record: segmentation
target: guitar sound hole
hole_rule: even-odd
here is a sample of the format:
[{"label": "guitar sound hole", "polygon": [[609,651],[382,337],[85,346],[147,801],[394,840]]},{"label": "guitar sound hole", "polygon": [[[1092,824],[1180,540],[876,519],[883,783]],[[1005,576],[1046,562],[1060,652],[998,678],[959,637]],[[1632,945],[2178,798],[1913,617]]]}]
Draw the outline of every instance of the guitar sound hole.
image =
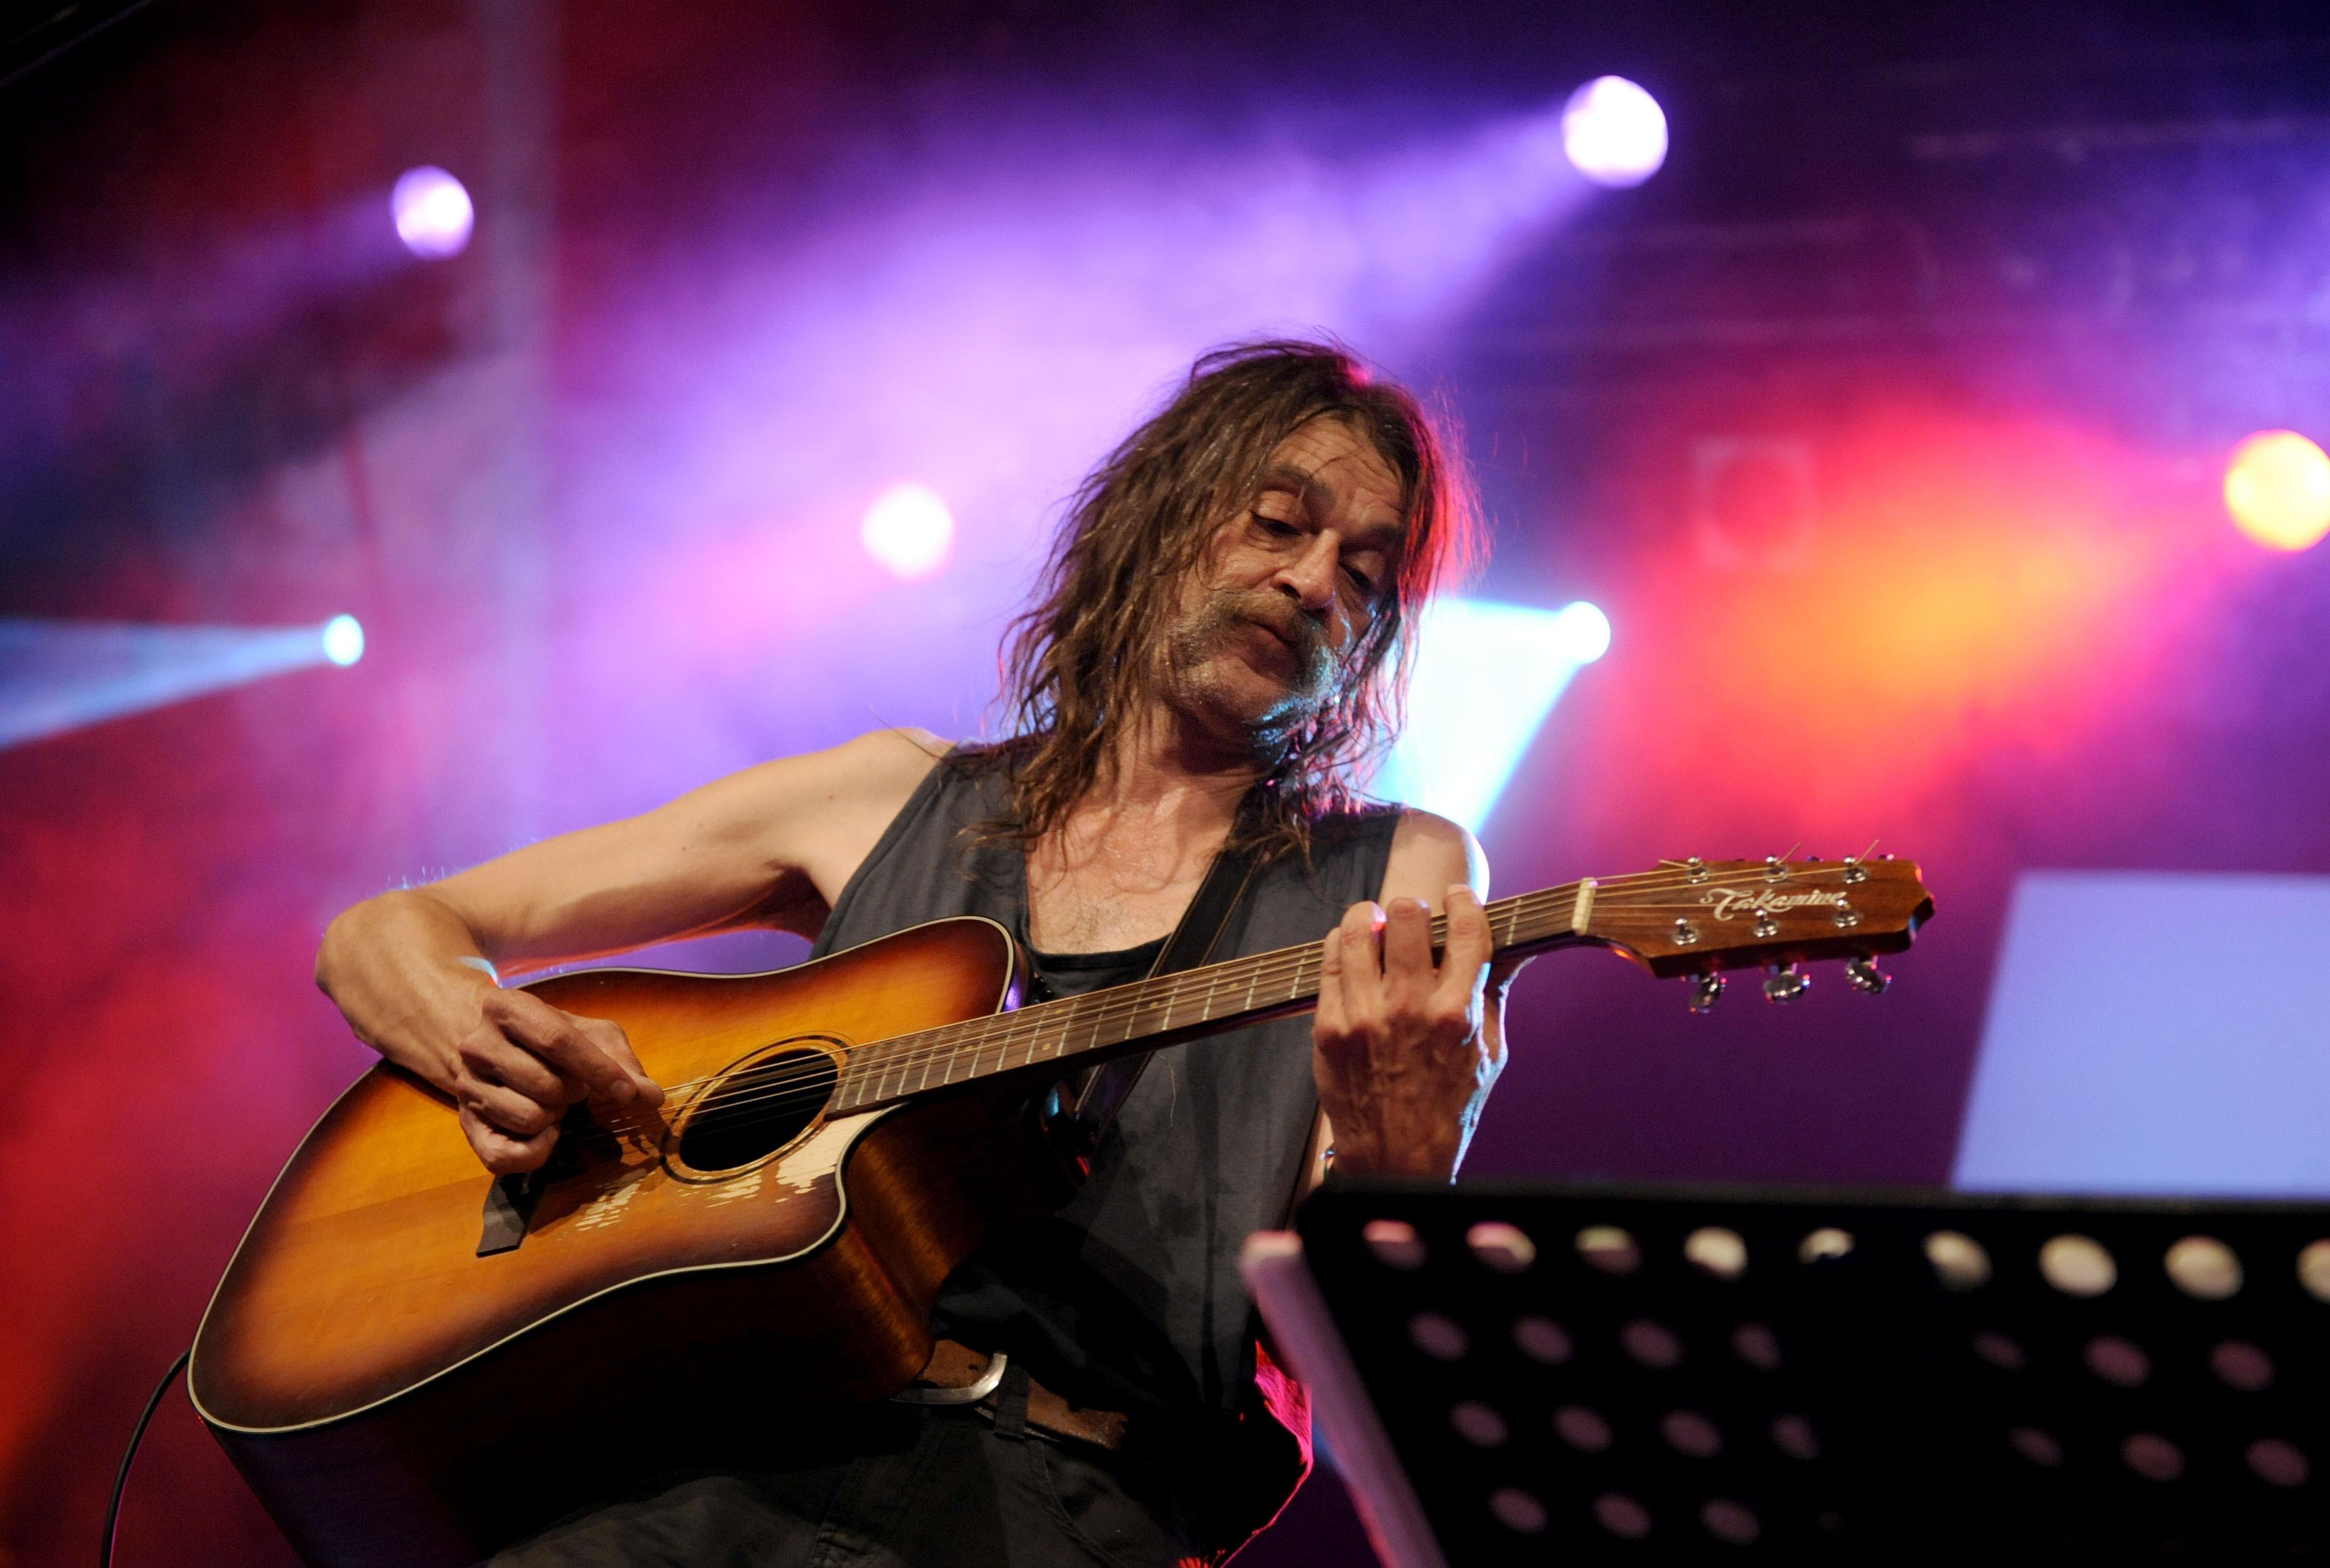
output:
[{"label": "guitar sound hole", "polygon": [[791,1142],[816,1119],[829,1098],[838,1074],[835,1058],[821,1051],[801,1050],[775,1054],[740,1071],[713,1088],[690,1111],[677,1129],[676,1152],[680,1163],[698,1172],[715,1173],[748,1167]]}]

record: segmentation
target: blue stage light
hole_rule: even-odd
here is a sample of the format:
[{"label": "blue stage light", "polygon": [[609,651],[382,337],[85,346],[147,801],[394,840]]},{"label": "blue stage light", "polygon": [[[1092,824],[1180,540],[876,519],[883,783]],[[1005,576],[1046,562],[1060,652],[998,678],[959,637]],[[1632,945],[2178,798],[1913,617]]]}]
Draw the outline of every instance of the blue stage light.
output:
[{"label": "blue stage light", "polygon": [[330,619],[321,628],[320,645],[324,656],[334,664],[344,667],[353,665],[362,657],[365,645],[365,633],[359,621],[353,615],[342,614]]},{"label": "blue stage light", "polygon": [[1582,600],[1555,610],[1464,599],[1445,599],[1427,608],[1420,630],[1418,656],[1410,679],[1408,728],[1375,781],[1373,793],[1436,812],[1480,833],[1539,727],[1577,670],[1603,656],[1610,644],[1610,624],[1601,609]]},{"label": "blue stage light", "polygon": [[1608,650],[1613,631],[1606,615],[1596,606],[1583,600],[1574,602],[1555,614],[1555,627],[1560,635],[1565,655],[1580,666],[1598,660]]},{"label": "blue stage light", "polygon": [[354,618],[342,615],[325,624],[294,628],[179,626],[0,619],[0,749],[279,674],[327,662],[350,665],[362,655],[363,633]]}]

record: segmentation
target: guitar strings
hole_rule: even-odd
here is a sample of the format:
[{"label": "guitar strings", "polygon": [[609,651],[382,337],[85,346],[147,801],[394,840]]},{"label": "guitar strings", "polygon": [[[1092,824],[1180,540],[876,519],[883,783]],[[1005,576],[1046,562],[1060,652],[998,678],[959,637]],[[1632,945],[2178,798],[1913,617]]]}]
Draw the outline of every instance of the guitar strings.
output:
[{"label": "guitar strings", "polygon": [[[1035,1065],[1041,1035],[1051,1027],[1050,1006],[1066,1006],[1057,1024],[1062,1044],[1079,1024],[1090,1028],[1087,1044],[1075,1052],[1055,1051],[1050,1060],[1060,1061],[1090,1051],[1104,1027],[1148,1014],[1167,1016],[1194,996],[1193,979],[1211,972],[1208,996],[1223,983],[1225,964],[1182,973],[1158,992],[1121,997],[1096,1007],[1076,1007],[1082,997],[949,1025],[860,1046],[840,1067],[820,1053],[817,1062],[756,1079],[750,1093],[707,1096],[690,1119],[691,1127],[774,1114],[785,1105],[827,1101],[840,1084],[877,1084],[896,1072],[901,1082],[921,1066],[925,1081],[914,1090],[880,1095],[854,1109],[868,1108],[930,1087],[927,1068],[943,1056],[977,1058],[990,1047],[999,1051],[998,1072],[1014,1049],[1028,1049],[1028,1066]],[[1302,1000],[1302,985],[1320,956],[1316,943],[1240,960],[1254,963],[1246,989],[1250,999],[1265,987],[1293,986],[1293,993],[1269,1006]],[[1766,867],[1751,867],[1692,881],[1693,870],[1686,866],[1596,883],[1596,893],[1736,886],[1770,877]],[[1514,897],[1496,917],[1510,929],[1565,900],[1575,910],[1576,883]],[[1606,911],[1614,918],[1661,910],[1704,908],[1704,903],[1613,902]],[[723,1075],[666,1086],[668,1092],[718,1082]],[[1104,997],[1145,990],[1142,983],[1094,995]],[[1435,919],[1435,939],[1444,939],[1444,915]],[[1226,1018],[1269,1008],[1242,1006]]]},{"label": "guitar strings", "polygon": [[[931,1053],[963,1049],[963,1041],[936,1038],[951,1033],[960,1036],[982,1033],[1001,1035],[1005,1053],[1049,1025],[1047,1008],[1062,1004],[1044,1004],[1003,1015],[991,1015],[861,1046],[852,1054],[852,1071],[865,1075],[919,1065]],[[1145,1011],[1170,1009],[1188,998],[1189,986],[1201,975],[1215,974],[1209,987],[1218,987],[1224,964],[1175,977],[1170,996],[1160,1004],[1154,996],[1132,996],[1135,987],[1115,987],[1094,997],[1118,998],[1061,1023],[1064,1033],[1079,1022],[1102,1026]],[[1574,911],[1578,895],[1574,883],[1515,897],[1496,917],[1511,931],[1525,915],[1533,920],[1562,902]],[[1282,982],[1292,978],[1288,966],[1302,966],[1317,959],[1318,944],[1307,944],[1234,962],[1260,962],[1248,991],[1259,991],[1264,981]],[[1762,868],[1753,868],[1692,885],[1727,886],[1767,875]],[[1661,873],[1652,873],[1597,884],[1597,893],[1612,884],[1675,880]],[[1435,917],[1435,940],[1444,941],[1444,917]],[[999,1043],[992,1038],[971,1044],[974,1053]],[[1610,910],[1615,914],[1635,906],[1617,904]],[[897,1049],[919,1039],[924,1044],[904,1051]],[[1071,1005],[1087,998],[1063,999]],[[1651,908],[1698,907],[1659,905]]]},{"label": "guitar strings", "polygon": [[[990,1047],[999,1051],[998,1072],[1013,1049],[1031,1047],[1026,1065],[1035,1064],[1034,1040],[1050,1026],[1049,1007],[1067,1005],[1058,1023],[1062,1041],[1079,1022],[1092,1028],[1087,1045],[1074,1053],[1055,1051],[1052,1061],[1090,1051],[1103,1027],[1150,1012],[1168,1014],[1190,997],[1189,982],[1207,970],[1179,975],[1164,992],[1142,997],[1127,996],[1096,1008],[1075,1008],[1081,997],[947,1025],[860,1047],[836,1077],[845,1082],[854,1074],[861,1084],[869,1078],[877,1084],[896,1071],[902,1082],[918,1067],[926,1068],[944,1054],[961,1058],[967,1050],[973,1061]],[[751,1093],[711,1097],[696,1112],[692,1123],[762,1106],[772,1114],[781,1101],[826,1100],[832,1091],[828,1083],[807,1089],[807,1080],[829,1077],[830,1057],[759,1081]],[[1302,971],[1318,958],[1315,944],[1254,957],[1259,959],[1247,988],[1251,996],[1267,980],[1274,985],[1294,983],[1297,990],[1275,1006],[1301,999]],[[1649,872],[1596,886],[1680,882],[1696,887],[1734,886],[1755,880],[1770,880],[1766,868],[1754,867],[1691,883],[1690,867],[1674,874]],[[1544,913],[1558,899],[1566,898],[1575,906],[1576,893],[1568,886],[1517,896],[1499,915],[1510,927],[1518,925],[1523,905],[1535,905],[1532,913]],[[1620,905],[1610,910],[1615,916],[1631,910],[1704,907],[1700,904]],[[875,1105],[932,1087],[925,1079],[915,1090],[876,1098],[863,1104]],[[669,1087],[682,1089],[719,1080],[696,1080]],[[1140,987],[1123,987],[1098,996],[1136,991]],[[1219,965],[1208,989],[1220,985]]]},{"label": "guitar strings", "polygon": [[[1019,1009],[1007,1015],[990,1015],[864,1044],[853,1052],[853,1063],[866,1063],[870,1053],[905,1044],[905,1043],[953,1031],[975,1031],[995,1025],[1002,1019],[1034,1021],[1047,1009],[1084,1001],[1085,997],[1073,997]],[[1674,868],[1597,881],[1596,897],[1649,883],[1686,884],[1700,887],[1729,886],[1769,876],[1764,867],[1751,867],[1691,883],[1692,870],[1681,864]],[[1558,900],[1567,900],[1574,910],[1579,884],[1570,883],[1520,895],[1505,902],[1497,918],[1510,928],[1518,926],[1521,905],[1533,904],[1532,918]],[[1299,960],[1302,956],[1317,952],[1316,943],[1228,961],[1238,964],[1260,959]],[[663,1085],[669,1093],[719,1081],[725,1074]],[[1189,978],[1230,967],[1226,963],[1171,977],[1177,988]],[[1444,942],[1445,915],[1434,917],[1435,941]],[[1139,1011],[1149,1004],[1126,998],[1109,1006]],[[1092,996],[1113,996],[1153,983],[1142,981]],[[1695,905],[1634,906],[1621,904],[1608,907],[1613,913],[1630,907],[1699,907]],[[916,1049],[956,1048],[934,1041]]]},{"label": "guitar strings", "polygon": [[[1245,980],[1247,997],[1300,982],[1304,968],[1319,960],[1319,943],[1310,943],[1077,997],[958,1022],[860,1045],[851,1054],[848,1072],[862,1079],[878,1079],[895,1072],[909,1073],[946,1055],[999,1049],[999,1061],[1057,1025],[1062,1041],[1079,1025],[1090,1027],[1094,1043],[1101,1029],[1152,1012],[1168,1014],[1192,997],[1196,979],[1208,977],[1208,993],[1225,982],[1222,971],[1249,966],[1231,981]],[[1497,919],[1509,927],[1518,926],[1521,905],[1534,902],[1539,914],[1559,898],[1575,902],[1575,893],[1565,885],[1507,900]],[[719,1081],[715,1078],[684,1082],[667,1089],[682,1089]],[[1300,998],[1300,991],[1268,1004],[1279,1007]],[[1435,917],[1435,940],[1444,937],[1444,917]],[[1056,1053],[1054,1059],[1091,1050],[1091,1043],[1073,1053]],[[740,1104],[755,1097],[746,1095],[722,1104]],[[1232,1016],[1261,1008],[1241,1006]],[[800,1077],[822,1072],[807,1068]]]},{"label": "guitar strings", "polygon": [[[708,1097],[691,1119],[692,1126],[742,1113],[772,1114],[784,1103],[822,1102],[831,1098],[832,1082],[807,1087],[810,1079],[846,1082],[853,1075],[877,1084],[896,1071],[903,1088],[895,1095],[879,1095],[851,1109],[861,1109],[930,1088],[927,1068],[942,1056],[969,1054],[974,1063],[990,1047],[999,1050],[998,1072],[1014,1049],[1028,1047],[1028,1067],[1035,1064],[1036,1038],[1050,1027],[1049,1003],[1004,1015],[991,1015],[861,1046],[837,1073],[829,1058],[760,1080],[750,1093]],[[1062,1042],[1079,1022],[1093,1030],[1086,1045],[1075,1052],[1054,1051],[1053,1062],[1090,1051],[1103,1027],[1149,1013],[1167,1015],[1190,998],[1190,981],[1207,970],[1185,972],[1162,992],[1140,997],[1127,996],[1097,1008],[1073,1008],[1086,998],[1062,998],[1072,1008],[1059,1018]],[[1295,986],[1293,993],[1273,1007],[1301,1000],[1304,971],[1319,956],[1315,944],[1259,956],[1247,988],[1250,997],[1267,981]],[[1752,867],[1692,883],[1688,866],[1676,874],[1640,874],[1611,883],[1682,883],[1694,887],[1735,886],[1756,880],[1771,880],[1766,868]],[[1516,897],[1498,917],[1515,927],[1526,904],[1540,914],[1563,897],[1575,908],[1576,894],[1567,886]],[[1609,912],[1615,915],[1651,909],[1699,909],[1704,904],[1619,904]],[[925,1068],[924,1082],[908,1091],[902,1083],[918,1067]],[[1221,983],[1220,966],[1214,966],[1208,993]],[[1100,996],[1133,992],[1141,987],[1123,987]],[[673,1086],[679,1089],[719,1080],[709,1078]],[[1239,1013],[1269,1009],[1240,1007]]]}]

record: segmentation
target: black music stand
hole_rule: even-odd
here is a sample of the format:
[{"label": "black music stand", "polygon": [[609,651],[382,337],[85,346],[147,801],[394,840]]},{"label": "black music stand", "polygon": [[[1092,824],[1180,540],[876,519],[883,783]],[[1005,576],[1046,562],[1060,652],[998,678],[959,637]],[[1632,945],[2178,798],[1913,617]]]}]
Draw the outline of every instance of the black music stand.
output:
[{"label": "black music stand", "polygon": [[1506,1563],[2308,1563],[2330,1560],[2330,1207],[2294,1204],[2087,1200],[1905,1192],[1468,1185],[1462,1188],[1350,1182],[1323,1188],[1302,1208],[1295,1233],[1266,1233],[1249,1242],[1244,1269],[1280,1347],[1312,1390],[1321,1424],[1385,1562],[1397,1568]]}]

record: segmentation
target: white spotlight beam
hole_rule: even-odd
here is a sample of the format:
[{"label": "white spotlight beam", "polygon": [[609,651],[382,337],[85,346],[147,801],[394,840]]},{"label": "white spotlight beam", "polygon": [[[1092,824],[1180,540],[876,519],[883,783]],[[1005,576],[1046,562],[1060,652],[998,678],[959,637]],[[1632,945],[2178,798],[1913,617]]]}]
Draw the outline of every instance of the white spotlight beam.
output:
[{"label": "white spotlight beam", "polygon": [[1373,793],[1438,813],[1480,833],[1530,743],[1577,670],[1601,656],[1610,642],[1609,622],[1598,609],[1581,600],[1557,611],[1463,598],[1437,600],[1425,613],[1409,687],[1407,730],[1375,780]]},{"label": "white spotlight beam", "polygon": [[321,625],[296,628],[177,626],[0,618],[0,749],[303,667],[330,662],[347,662],[349,617]]}]

